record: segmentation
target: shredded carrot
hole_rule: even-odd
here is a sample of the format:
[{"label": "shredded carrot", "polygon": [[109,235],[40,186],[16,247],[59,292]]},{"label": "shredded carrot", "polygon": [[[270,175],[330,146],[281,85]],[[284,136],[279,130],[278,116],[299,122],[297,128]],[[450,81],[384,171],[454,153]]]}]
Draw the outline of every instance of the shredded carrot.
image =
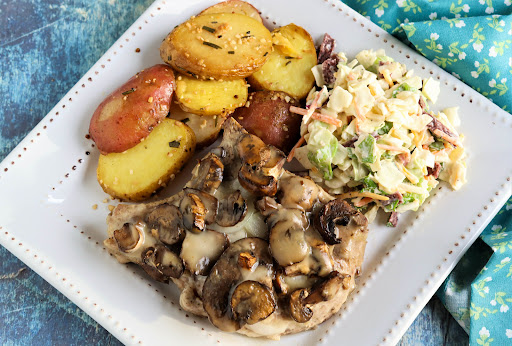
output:
[{"label": "shredded carrot", "polygon": [[366,197],[377,200],[385,201],[389,200],[389,198],[385,196],[376,194],[375,193],[367,192],[351,191],[353,192],[349,192],[342,194],[336,195],[337,198],[344,199],[349,199],[359,197]]},{"label": "shredded carrot", "polygon": [[352,203],[357,207],[361,207],[368,204],[373,201],[373,199],[369,197],[365,197],[360,200],[360,201]]},{"label": "shredded carrot", "polygon": [[377,147],[381,148],[379,149],[394,151],[406,153],[409,153],[409,150],[405,148],[382,144],[377,144]]},{"label": "shredded carrot", "polygon": [[401,163],[397,162],[396,161],[396,165],[400,171],[404,174],[411,183],[416,184],[419,182],[419,179],[414,175],[407,170]]},{"label": "shredded carrot", "polygon": [[299,140],[294,146],[290,152],[287,158],[287,162],[291,162],[294,156],[295,152],[295,150],[301,146],[305,141],[305,137],[303,135]]},{"label": "shredded carrot", "polygon": [[[322,114],[317,112],[313,112],[310,116],[314,119],[326,123],[340,127],[343,125],[343,122],[340,120],[327,115]],[[307,116],[308,112],[308,110],[301,108],[293,106],[290,106],[290,112],[301,115],[306,116]]]},{"label": "shredded carrot", "polygon": [[438,129],[433,130],[434,134],[455,146],[461,146],[461,145],[458,138],[452,137],[443,132]]},{"label": "shredded carrot", "polygon": [[364,121],[365,117],[364,114],[362,114],[360,109],[356,101],[354,100],[353,102],[356,113],[355,111],[356,120],[357,118],[360,121]]},{"label": "shredded carrot", "polygon": [[322,91],[322,90],[318,92],[317,93],[317,94],[310,105],[308,109],[306,109],[306,114],[302,114],[304,117],[304,122],[306,123],[308,122],[310,117],[311,117],[318,107],[318,102],[320,98]]}]

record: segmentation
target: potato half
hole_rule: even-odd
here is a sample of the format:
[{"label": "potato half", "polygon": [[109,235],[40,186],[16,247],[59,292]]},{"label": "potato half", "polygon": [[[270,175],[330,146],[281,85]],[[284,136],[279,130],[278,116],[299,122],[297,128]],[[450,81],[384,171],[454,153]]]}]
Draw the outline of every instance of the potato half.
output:
[{"label": "potato half", "polygon": [[112,196],[123,200],[134,201],[141,201],[149,197],[160,188],[164,186],[175,176],[194,153],[196,143],[195,134],[187,125],[172,119],[164,119],[161,123],[154,127],[153,131],[140,143],[122,153],[112,153],[105,155],[100,155],[97,171],[97,178],[104,191]]},{"label": "potato half", "polygon": [[236,0],[229,0],[214,5],[209,7],[201,12],[200,15],[208,14],[213,13],[235,13],[245,15],[250,17],[262,23],[262,19],[259,12],[255,7],[248,3],[244,1]]},{"label": "potato half", "polygon": [[245,78],[261,67],[267,60],[272,48],[272,38],[270,33],[260,22],[245,15],[229,13],[214,13],[195,17],[176,27],[164,40],[160,48],[160,54],[163,61],[174,67],[177,71],[205,79],[234,79]]},{"label": "potato half", "polygon": [[224,115],[202,116],[185,111],[177,104],[173,101],[170,108],[169,114],[169,118],[183,122],[192,129],[196,137],[196,151],[213,143],[218,137],[222,128],[222,124],[225,122],[226,118]]},{"label": "potato half", "polygon": [[239,79],[226,81],[206,80],[202,80],[184,75],[179,75],[176,81],[176,97],[181,106],[184,110],[195,114],[209,116],[219,114],[229,114],[235,109],[244,105],[248,96],[248,86],[245,79]]},{"label": "potato half", "polygon": [[290,24],[272,31],[274,51],[270,53],[270,57],[263,67],[248,78],[249,82],[253,88],[266,90],[283,91],[298,99],[304,98],[312,87],[315,81],[311,68],[317,64],[317,57],[314,43],[309,33],[301,27],[294,24]]}]

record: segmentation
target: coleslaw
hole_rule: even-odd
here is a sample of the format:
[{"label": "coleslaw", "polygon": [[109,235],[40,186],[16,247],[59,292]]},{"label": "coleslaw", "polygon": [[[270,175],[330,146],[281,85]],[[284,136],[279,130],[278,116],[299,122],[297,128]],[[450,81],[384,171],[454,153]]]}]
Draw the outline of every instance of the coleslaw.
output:
[{"label": "coleslaw", "polygon": [[317,84],[307,96],[306,109],[294,107],[290,111],[303,115],[301,130],[303,146],[295,148],[292,154],[309,172],[312,179],[331,193],[343,198],[350,198],[354,206],[363,209],[371,222],[380,208],[391,214],[387,225],[396,226],[398,214],[410,210],[418,210],[438,183],[438,179],[448,182],[457,191],[466,181],[466,155],[463,145],[463,135],[458,134],[456,128],[460,123],[457,107],[448,108],[440,112],[429,111],[428,102],[436,103],[440,90],[439,83],[431,78],[423,79],[400,63],[385,55],[384,50],[364,50],[357,54],[355,60],[349,61],[343,53],[331,55],[330,62],[322,61],[312,69]]}]

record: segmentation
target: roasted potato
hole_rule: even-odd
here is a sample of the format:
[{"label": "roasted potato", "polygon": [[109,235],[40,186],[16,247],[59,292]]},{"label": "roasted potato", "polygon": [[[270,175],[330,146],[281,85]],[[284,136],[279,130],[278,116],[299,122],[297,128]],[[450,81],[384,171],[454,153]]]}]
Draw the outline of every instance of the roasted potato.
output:
[{"label": "roasted potato", "polygon": [[249,77],[248,81],[254,89],[259,89],[281,91],[286,92],[297,99],[301,99],[305,97],[313,86],[315,81],[311,68],[317,64],[317,57],[314,43],[308,32],[301,27],[294,24],[290,24],[277,29],[272,32],[274,50],[270,54],[270,58],[262,68]]},{"label": "roasted potato", "polygon": [[245,79],[228,80],[224,81],[208,80],[202,80],[184,75],[178,75],[176,83],[176,97],[182,109],[195,114],[208,116],[220,114],[229,114],[236,108],[244,105],[247,99],[248,93],[248,86]]},{"label": "roasted potato", "polygon": [[89,133],[102,154],[123,152],[135,146],[151,132],[154,126],[167,116],[175,85],[174,73],[169,66],[161,64],[153,66],[138,73],[106,98],[98,107],[94,113],[90,122]]},{"label": "roasted potato", "polygon": [[169,114],[169,118],[181,121],[191,128],[195,134],[196,138],[196,150],[206,147],[215,142],[219,135],[223,124],[226,119],[225,115],[202,116],[184,111],[176,102],[172,102]]},{"label": "roasted potato", "polygon": [[289,111],[290,106],[298,106],[299,102],[289,95],[283,92],[271,91],[260,91],[251,93],[245,107],[238,108],[232,115],[248,132],[261,138],[267,144],[273,145],[287,153],[296,143],[300,136],[301,116],[294,114]]},{"label": "roasted potato", "polygon": [[237,0],[229,0],[214,5],[209,7],[201,12],[200,15],[208,14],[213,13],[235,13],[245,15],[250,17],[262,23],[262,19],[259,12],[255,7],[248,3],[243,1]]},{"label": "roasted potato", "polygon": [[100,155],[97,171],[97,178],[104,191],[114,197],[129,201],[141,201],[149,197],[157,190],[167,184],[190,158],[194,153],[196,142],[194,133],[187,125],[172,119],[164,119],[161,123],[154,127],[153,131],[140,143],[122,153],[112,153],[105,155]]},{"label": "roasted potato", "polygon": [[215,13],[197,16],[193,18],[175,28],[164,40],[160,48],[160,54],[163,61],[174,67],[177,71],[205,79],[215,79],[220,80],[245,78],[261,67],[267,60],[272,48],[271,34],[260,22],[245,15],[228,13]]}]

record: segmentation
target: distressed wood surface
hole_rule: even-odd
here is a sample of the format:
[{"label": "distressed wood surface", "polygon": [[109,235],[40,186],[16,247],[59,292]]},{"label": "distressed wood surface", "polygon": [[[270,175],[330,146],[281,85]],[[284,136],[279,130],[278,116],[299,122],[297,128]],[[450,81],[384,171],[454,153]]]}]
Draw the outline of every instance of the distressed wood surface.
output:
[{"label": "distressed wood surface", "polygon": [[[6,156],[116,40],[140,15],[154,0],[99,0],[95,1],[79,0],[0,0],[0,136],[0,161]],[[92,319],[0,245],[0,344],[8,345],[119,345],[118,341]],[[401,340],[399,345],[468,345],[468,337],[444,308],[438,299],[434,297],[423,310]]]}]

